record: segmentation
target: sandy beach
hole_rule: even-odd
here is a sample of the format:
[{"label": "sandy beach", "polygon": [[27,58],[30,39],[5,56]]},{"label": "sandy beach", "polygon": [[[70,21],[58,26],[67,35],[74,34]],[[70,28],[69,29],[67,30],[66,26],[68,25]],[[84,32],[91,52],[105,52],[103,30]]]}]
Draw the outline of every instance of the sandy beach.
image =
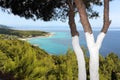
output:
[{"label": "sandy beach", "polygon": [[40,38],[51,37],[56,33],[53,32],[48,33],[47,35],[43,36],[38,36],[25,38],[17,38],[20,40],[26,41],[31,39],[34,38]]}]

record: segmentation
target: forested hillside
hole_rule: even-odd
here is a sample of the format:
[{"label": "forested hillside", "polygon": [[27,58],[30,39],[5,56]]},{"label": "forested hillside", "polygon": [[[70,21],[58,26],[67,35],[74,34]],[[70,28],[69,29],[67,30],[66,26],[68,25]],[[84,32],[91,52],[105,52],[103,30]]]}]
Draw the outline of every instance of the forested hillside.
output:
[{"label": "forested hillside", "polygon": [[[76,59],[76,57],[73,51],[72,50],[68,50],[68,51],[65,55],[61,55],[55,56],[57,55],[51,55],[45,52],[44,50],[32,45],[27,42],[18,40],[18,39],[11,36],[10,38],[5,36],[6,35],[1,35],[0,38],[0,79],[5,80],[78,80],[78,74],[77,70],[78,70]],[[110,53],[107,57],[100,56],[100,71],[99,69],[100,75],[100,80],[120,80],[120,58],[116,55],[114,53]],[[88,67],[89,57],[85,56],[85,57],[87,64],[87,74],[89,75],[89,69]],[[84,47],[83,49],[85,54],[86,54],[87,51]],[[88,80],[89,80],[89,76],[88,76]]]},{"label": "forested hillside", "polygon": [[0,34],[14,35],[14,36],[22,38],[27,38],[39,36],[49,36],[51,34],[48,32],[42,31],[38,31],[28,30],[30,31],[26,30],[18,30],[10,29],[12,28],[7,26],[1,25],[0,26]]}]

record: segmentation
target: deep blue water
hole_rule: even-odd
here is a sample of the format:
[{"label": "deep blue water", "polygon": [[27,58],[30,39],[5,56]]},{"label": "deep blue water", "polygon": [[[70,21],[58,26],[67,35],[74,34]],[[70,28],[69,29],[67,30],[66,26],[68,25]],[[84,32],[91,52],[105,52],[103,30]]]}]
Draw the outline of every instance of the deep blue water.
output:
[{"label": "deep blue water", "polygon": [[[54,35],[51,37],[44,38],[46,37],[40,38],[33,38],[28,41],[32,44],[33,44],[37,45],[41,48],[47,51],[48,53],[57,55],[60,54],[65,54],[69,48],[72,49],[71,40],[71,36],[69,31],[54,31]],[[120,31],[108,31],[108,32],[103,42],[102,46],[100,50],[100,55],[101,53],[104,57],[105,56],[111,52],[113,52],[120,56],[120,39],[119,34],[120,36]],[[87,49],[86,45],[86,41],[85,40],[83,31],[80,31],[80,44],[81,46],[85,46]],[[97,36],[99,32],[98,31],[94,31],[95,39],[96,37]]]}]

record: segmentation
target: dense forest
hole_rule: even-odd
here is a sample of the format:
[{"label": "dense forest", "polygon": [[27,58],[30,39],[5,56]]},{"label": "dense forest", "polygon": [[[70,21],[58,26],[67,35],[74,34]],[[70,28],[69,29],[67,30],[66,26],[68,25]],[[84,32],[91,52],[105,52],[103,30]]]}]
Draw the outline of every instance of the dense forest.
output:
[{"label": "dense forest", "polygon": [[[3,80],[77,80],[78,78],[78,69],[76,59],[76,57],[73,51],[72,50],[68,50],[66,54],[62,55],[51,55],[46,52],[42,49],[36,46],[34,46],[29,43],[28,42],[19,40],[13,36],[4,35],[0,35],[0,79]],[[100,66],[99,70],[100,76],[100,80],[120,80],[120,58],[116,55],[114,53],[110,53],[110,54],[105,57],[104,57],[100,55]],[[87,75],[88,73],[87,79],[89,80],[89,57],[87,56],[85,56],[87,68]],[[86,50],[83,46],[83,49],[85,55],[87,52],[87,48]]]},{"label": "dense forest", "polygon": [[18,30],[10,29],[12,28],[7,26],[1,25],[0,26],[0,34],[14,35],[15,36],[21,38],[27,38],[39,36],[49,36],[51,34],[48,32],[41,31],[37,31],[33,30],[35,31],[31,30]]}]

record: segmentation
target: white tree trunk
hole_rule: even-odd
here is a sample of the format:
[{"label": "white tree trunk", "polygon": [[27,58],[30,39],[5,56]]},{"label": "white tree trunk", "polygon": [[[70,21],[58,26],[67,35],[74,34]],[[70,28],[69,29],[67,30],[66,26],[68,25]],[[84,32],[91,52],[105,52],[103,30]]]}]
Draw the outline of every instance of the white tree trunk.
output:
[{"label": "white tree trunk", "polygon": [[76,36],[73,36],[72,39],[72,45],[77,58],[78,64],[78,80],[86,80],[86,69],[84,56],[83,52],[79,44],[79,38],[76,34]]},{"label": "white tree trunk", "polygon": [[105,33],[101,32],[98,36],[96,42],[95,42],[93,34],[91,34],[87,32],[85,33],[87,45],[90,55],[90,61],[89,65],[90,69],[89,67],[90,73],[90,80],[99,80],[99,50],[101,46],[103,40],[105,36]]}]

